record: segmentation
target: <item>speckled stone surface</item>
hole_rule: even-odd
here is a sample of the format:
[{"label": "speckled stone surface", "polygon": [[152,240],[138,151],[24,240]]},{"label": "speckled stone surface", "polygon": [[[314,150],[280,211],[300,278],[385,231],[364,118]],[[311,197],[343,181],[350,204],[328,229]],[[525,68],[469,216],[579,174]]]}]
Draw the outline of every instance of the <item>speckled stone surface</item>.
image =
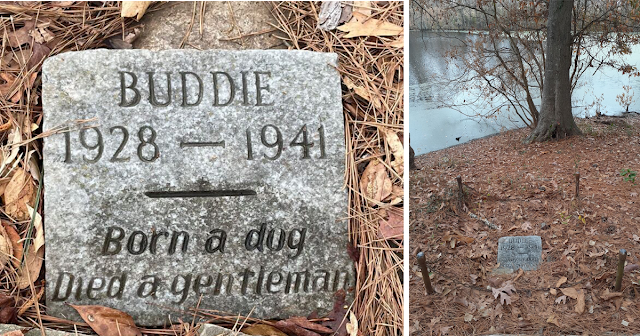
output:
[{"label": "speckled stone surface", "polygon": [[[348,256],[347,199],[343,184],[345,165],[344,126],[336,55],[298,51],[198,51],[95,50],[60,54],[46,60],[43,70],[44,131],[66,126],[73,131],[44,138],[44,156],[47,313],[79,321],[79,315],[63,303],[104,305],[129,312],[139,325],[158,325],[181,316],[177,311],[195,307],[201,297],[200,308],[224,311],[266,318],[308,314],[315,310],[322,315],[331,310],[334,291],[352,287],[355,281],[354,266]],[[74,121],[93,119],[81,131]],[[150,95],[150,77],[154,88]]]},{"label": "speckled stone surface", "polygon": [[501,237],[498,241],[498,251],[497,262],[501,265],[494,273],[506,274],[514,272],[521,268],[524,271],[528,271],[537,270],[540,264],[541,260],[542,245],[540,236],[511,236],[509,237]]}]

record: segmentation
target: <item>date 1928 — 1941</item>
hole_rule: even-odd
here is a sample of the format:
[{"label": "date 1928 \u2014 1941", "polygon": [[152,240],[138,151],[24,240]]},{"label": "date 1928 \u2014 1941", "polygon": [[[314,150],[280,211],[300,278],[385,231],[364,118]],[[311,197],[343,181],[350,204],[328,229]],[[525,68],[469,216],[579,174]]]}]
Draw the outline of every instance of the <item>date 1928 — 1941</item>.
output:
[{"label": "date 1928 \u2014 1941", "polygon": [[[246,159],[253,160],[262,157],[271,160],[279,159],[285,148],[285,138],[292,139],[289,143],[289,148],[301,147],[301,159],[326,159],[325,137],[323,124],[317,128],[316,133],[319,139],[317,146],[311,139],[312,135],[305,123],[295,135],[284,135],[280,128],[269,123],[256,132],[249,127],[245,130]],[[103,131],[96,127],[81,129],[78,133],[77,143],[91,152],[82,155],[82,161],[89,163],[95,163],[101,160],[105,151]],[[137,131],[138,139],[136,153],[140,161],[147,162],[153,162],[161,156],[161,147],[156,143],[157,135],[156,130],[150,126],[142,126]],[[108,128],[109,136],[120,136],[121,140],[119,145],[110,156],[109,161],[114,162],[127,162],[131,160],[131,156],[126,156],[122,153],[129,141],[129,130],[124,126],[119,125]],[[71,148],[77,140],[72,138],[72,132],[65,132],[65,163],[73,163],[75,158],[73,158]],[[180,142],[180,147],[226,147],[226,142],[222,140],[215,142]],[[254,136],[259,139],[260,143],[254,140]],[[87,138],[91,136],[91,142]],[[313,147],[317,148],[314,153]]]}]

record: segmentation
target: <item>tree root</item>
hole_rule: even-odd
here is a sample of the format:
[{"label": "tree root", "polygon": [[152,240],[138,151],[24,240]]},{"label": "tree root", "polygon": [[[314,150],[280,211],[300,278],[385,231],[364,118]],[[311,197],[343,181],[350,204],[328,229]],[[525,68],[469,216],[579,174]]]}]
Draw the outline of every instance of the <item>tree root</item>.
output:
[{"label": "tree root", "polygon": [[557,124],[552,124],[546,127],[539,125],[534,130],[524,141],[525,144],[529,144],[533,142],[542,142],[554,139],[557,140],[567,138],[574,135],[579,135],[583,133],[576,127],[564,128],[566,127],[561,127]]},{"label": "tree root", "polygon": [[470,212],[468,212],[468,215],[473,218],[482,221],[484,224],[493,229],[497,230],[501,229],[499,227],[485,219],[478,216]]}]

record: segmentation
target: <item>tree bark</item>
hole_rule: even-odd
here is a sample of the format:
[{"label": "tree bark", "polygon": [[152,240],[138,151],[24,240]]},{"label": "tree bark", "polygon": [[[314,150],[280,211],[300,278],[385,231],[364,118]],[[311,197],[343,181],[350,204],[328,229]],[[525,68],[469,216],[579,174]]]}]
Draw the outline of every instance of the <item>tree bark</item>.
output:
[{"label": "tree bark", "polygon": [[525,141],[529,143],[533,141],[545,141],[551,139],[558,139],[581,133],[574,120],[571,108],[571,86],[570,71],[572,55],[571,50],[572,39],[571,32],[571,27],[573,0],[551,0],[549,4],[549,14],[547,24],[547,35],[546,62],[542,94],[542,101],[540,113],[540,119],[537,126]]}]

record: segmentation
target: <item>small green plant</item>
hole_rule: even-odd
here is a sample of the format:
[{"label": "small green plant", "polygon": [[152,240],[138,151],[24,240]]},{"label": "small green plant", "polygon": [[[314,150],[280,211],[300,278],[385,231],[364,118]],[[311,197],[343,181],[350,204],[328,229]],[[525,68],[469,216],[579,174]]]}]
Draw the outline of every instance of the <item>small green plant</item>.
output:
[{"label": "small green plant", "polygon": [[624,179],[625,181],[629,181],[635,184],[635,180],[637,173],[636,171],[631,170],[627,168],[628,169],[622,169],[620,173],[620,174]]},{"label": "small green plant", "polygon": [[558,213],[560,216],[560,220],[563,225],[567,225],[572,217],[572,215],[565,214],[564,212],[560,212]]}]

